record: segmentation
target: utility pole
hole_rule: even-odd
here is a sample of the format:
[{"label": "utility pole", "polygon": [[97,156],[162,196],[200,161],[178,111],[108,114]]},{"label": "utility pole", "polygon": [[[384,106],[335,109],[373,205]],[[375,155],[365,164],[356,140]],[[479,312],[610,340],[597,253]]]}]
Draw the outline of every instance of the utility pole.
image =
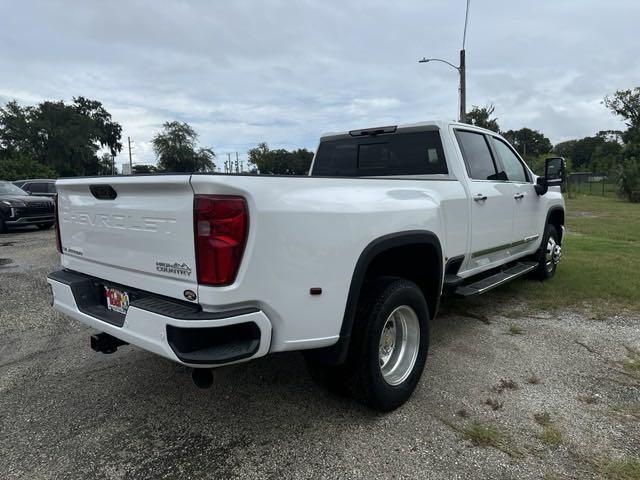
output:
[{"label": "utility pole", "polygon": [[130,174],[133,174],[132,163],[132,155],[131,142],[130,137],[126,137],[128,138],[128,148],[129,154],[130,170]]},{"label": "utility pole", "polygon": [[459,69],[460,81],[460,106],[459,121],[462,123],[466,123],[466,75],[465,52],[464,47],[460,52],[460,65]]},{"label": "utility pole", "polygon": [[462,48],[460,51],[459,67],[446,60],[435,58],[428,58],[424,57],[418,61],[421,63],[426,63],[434,61],[444,63],[457,70],[459,74],[459,121],[462,123],[466,123],[466,53],[465,49],[466,43],[466,35],[468,22],[469,8],[470,0],[467,0],[466,5],[465,21],[464,26]]}]

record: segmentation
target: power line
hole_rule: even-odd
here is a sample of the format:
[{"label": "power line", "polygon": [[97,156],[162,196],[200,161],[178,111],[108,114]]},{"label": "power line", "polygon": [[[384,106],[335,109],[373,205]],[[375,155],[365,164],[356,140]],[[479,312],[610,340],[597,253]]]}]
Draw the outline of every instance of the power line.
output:
[{"label": "power line", "polygon": [[468,22],[468,18],[469,10],[470,0],[467,0],[466,7],[465,20],[463,38],[463,42],[462,47],[463,51],[465,49],[466,39],[466,35]]}]

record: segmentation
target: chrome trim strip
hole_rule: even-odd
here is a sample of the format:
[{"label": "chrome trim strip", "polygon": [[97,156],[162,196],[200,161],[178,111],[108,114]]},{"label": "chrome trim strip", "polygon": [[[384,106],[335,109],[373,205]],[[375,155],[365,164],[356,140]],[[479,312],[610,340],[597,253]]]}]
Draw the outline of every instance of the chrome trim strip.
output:
[{"label": "chrome trim strip", "polygon": [[540,235],[532,235],[534,236],[525,237],[524,239],[483,250],[472,253],[470,257],[474,258],[487,255],[509,248],[522,245],[536,240]]}]

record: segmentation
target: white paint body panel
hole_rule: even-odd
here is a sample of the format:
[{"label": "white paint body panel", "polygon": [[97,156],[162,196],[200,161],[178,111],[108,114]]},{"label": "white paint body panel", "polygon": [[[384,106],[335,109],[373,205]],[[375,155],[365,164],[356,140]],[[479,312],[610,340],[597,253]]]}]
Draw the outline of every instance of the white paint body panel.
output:
[{"label": "white paint body panel", "polygon": [[181,298],[185,289],[196,289],[195,270],[189,275],[174,275],[158,272],[156,262],[187,264],[193,270],[195,266],[195,257],[193,229],[193,193],[187,175],[169,175],[164,176],[110,177],[108,182],[119,192],[115,200],[98,200],[89,192],[89,186],[101,182],[94,179],[61,180],[57,182],[59,219],[63,250],[61,261],[63,267],[122,284],[136,287],[170,297]]},{"label": "white paint body panel", "polygon": [[[63,248],[72,249],[61,256],[63,267],[109,281],[182,300],[184,289],[197,291],[197,301],[205,311],[221,311],[242,307],[256,307],[269,327],[268,351],[297,350],[329,346],[338,340],[356,262],[369,243],[386,235],[410,231],[428,231],[436,235],[442,246],[443,265],[451,257],[466,256],[459,275],[468,276],[487,267],[469,261],[470,253],[477,249],[499,245],[535,230],[541,236],[547,211],[552,204],[563,204],[561,194],[556,191],[517,206],[511,194],[511,203],[503,203],[499,218],[495,218],[496,212],[481,212],[469,197],[478,190],[468,178],[453,132],[457,124],[434,122],[423,125],[439,128],[449,169],[448,178],[340,178],[219,175],[177,175],[66,179],[57,182]],[[241,195],[246,198],[249,210],[249,234],[238,274],[232,286],[216,287],[197,285],[193,227],[193,198],[195,194]],[[175,355],[158,338],[151,319],[143,319],[142,311],[136,309],[121,329],[79,313],[60,284],[55,286],[56,308],[89,325],[176,361]],[[106,182],[117,190],[119,196],[113,201],[96,200],[90,192],[89,185]],[[156,271],[157,261],[184,264],[191,269],[191,275],[172,275]],[[489,259],[491,268],[526,253],[506,251],[497,259]],[[489,186],[495,191],[512,189],[508,182]],[[322,287],[322,295],[309,295],[311,287]],[[526,217],[514,221],[516,208]],[[528,245],[534,252],[540,241]]]}]

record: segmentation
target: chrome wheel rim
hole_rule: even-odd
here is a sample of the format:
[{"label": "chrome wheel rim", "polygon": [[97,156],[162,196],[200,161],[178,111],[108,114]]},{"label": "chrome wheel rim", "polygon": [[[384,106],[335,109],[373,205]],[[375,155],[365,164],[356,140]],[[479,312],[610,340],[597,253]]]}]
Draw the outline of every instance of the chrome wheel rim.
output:
[{"label": "chrome wheel rim", "polygon": [[550,273],[559,262],[561,258],[561,247],[552,236],[550,236],[547,245],[545,253],[545,262],[547,271]]},{"label": "chrome wheel rim", "polygon": [[418,317],[414,310],[405,304],[396,308],[388,317],[382,329],[379,342],[379,363],[382,376],[386,383],[395,386],[404,382],[411,373],[415,365],[419,349],[420,339],[420,327]]}]

